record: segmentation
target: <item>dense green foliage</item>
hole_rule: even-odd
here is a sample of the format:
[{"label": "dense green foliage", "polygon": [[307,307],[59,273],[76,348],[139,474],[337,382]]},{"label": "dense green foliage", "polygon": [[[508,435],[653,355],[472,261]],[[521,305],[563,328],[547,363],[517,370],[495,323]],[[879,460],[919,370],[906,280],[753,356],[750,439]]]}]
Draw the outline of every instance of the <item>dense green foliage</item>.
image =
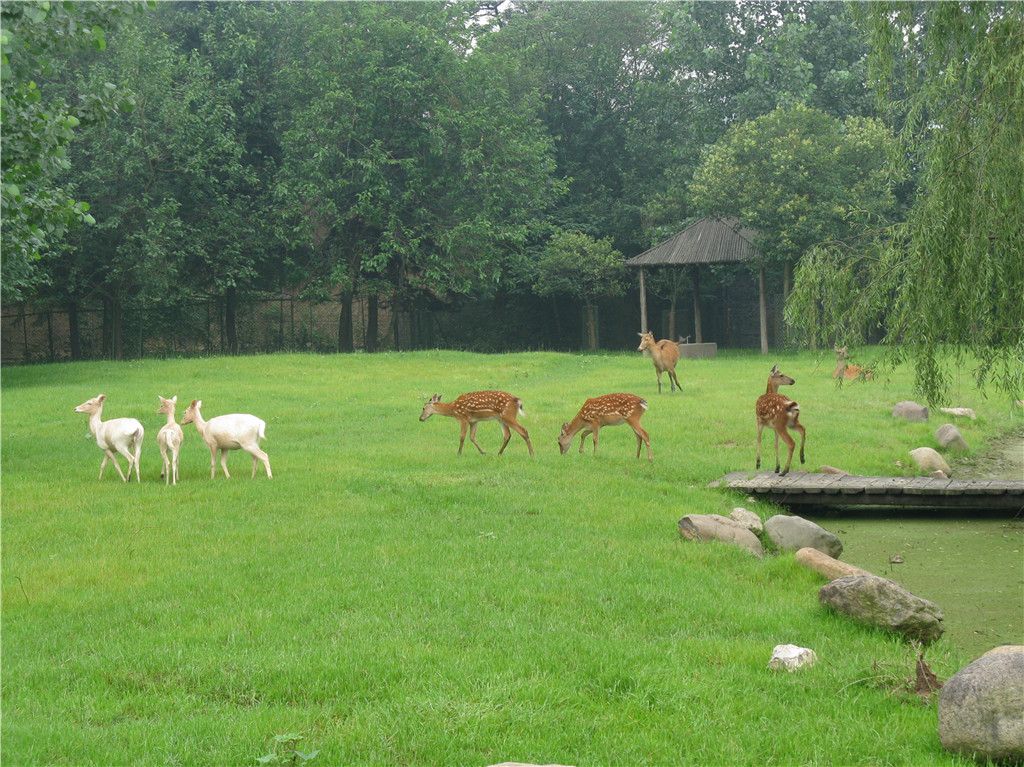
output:
[{"label": "dense green foliage", "polygon": [[891,363],[914,359],[917,385],[931,403],[943,399],[949,393],[951,372],[963,368],[972,355],[981,359],[973,368],[979,386],[994,378],[999,388],[1018,400],[1024,393],[1024,216],[1024,8],[1018,3],[872,3],[864,15],[872,31],[875,64],[883,97],[901,122],[900,138],[905,156],[919,167],[917,192],[907,218],[869,240],[867,247],[825,247],[804,262],[789,318],[823,343],[858,336],[875,326],[883,330]]},{"label": "dense green foliage", "polygon": [[[315,764],[492,764],[507,760],[569,764],[692,765],[837,764],[968,765],[939,746],[934,702],[924,705],[911,693],[918,651],[892,636],[829,613],[815,597],[822,580],[785,553],[759,560],[736,548],[681,540],[676,523],[686,513],[725,513],[742,504],[765,518],[779,509],[706,487],[727,471],[754,467],[753,401],[763,392],[769,364],[752,352],[681,364],[683,395],[658,394],[649,363],[639,355],[412,353],[403,354],[245,357],[24,366],[3,373],[3,759],[5,764],[252,764],[275,747],[275,736],[302,734],[299,750],[320,752]],[[891,473],[909,449],[931,441],[933,425],[893,421],[890,403],[910,396],[910,373],[836,388],[829,360],[805,352],[776,359],[795,380],[808,432],[808,466],[830,463],[863,473]],[[205,416],[251,411],[267,420],[266,442],[275,478],[249,480],[249,457],[231,453],[232,479],[209,479],[210,454],[188,425],[179,484],[168,488],[159,478],[157,394],[203,399]],[[439,415],[417,423],[422,404],[437,391],[448,401],[464,391],[505,389],[522,398],[536,457],[516,438],[500,457],[498,426],[484,423],[477,434],[487,456],[470,448],[458,457],[458,424]],[[586,396],[626,390],[646,397],[654,461],[635,460],[635,438],[626,426],[602,429],[599,452],[559,454],[555,437]],[[104,417],[137,416],[145,426],[141,485],[121,483],[111,468],[97,481],[101,454],[74,406],[101,392],[108,395]],[[946,678],[972,657],[953,638],[975,628],[944,603],[949,635],[924,652],[935,673]],[[960,428],[977,447],[1015,422],[1000,404],[975,400],[967,385],[962,396],[980,415]],[[773,646],[791,642],[816,649],[821,661],[800,674],[774,674],[765,668]],[[1019,605],[1021,586],[1015,572],[979,596]],[[962,550],[929,551],[955,574]],[[766,738],[763,727],[785,718],[786,734]],[[1019,550],[1019,535],[995,543]]]},{"label": "dense green foliage", "polygon": [[[790,264],[808,263],[789,317],[814,344],[885,337],[896,359],[915,358],[921,386],[933,400],[945,387],[940,342],[951,344],[957,362],[975,346],[984,349],[978,378],[1020,396],[1021,312],[1021,17],[1020,4],[739,2],[484,2],[192,3],[18,2],[3,7],[3,298],[61,307],[72,319],[81,307],[103,307],[103,355],[123,358],[124,315],[150,312],[167,330],[188,325],[180,306],[202,302],[221,317],[228,350],[237,351],[236,312],[246,294],[300,294],[339,305],[338,351],[377,350],[379,307],[412,316],[489,304],[495,316],[488,347],[504,347],[503,307],[517,306],[552,327],[587,303],[579,290],[545,302],[533,290],[550,238],[560,232],[579,232],[631,257],[705,214],[731,214],[761,232],[766,257]],[[652,286],[675,299],[689,278],[678,275]],[[729,278],[711,270],[700,288],[728,290]],[[852,285],[867,291],[856,312],[844,311]],[[529,347],[534,337],[526,329],[513,343]],[[354,305],[368,308],[357,332]]]}]

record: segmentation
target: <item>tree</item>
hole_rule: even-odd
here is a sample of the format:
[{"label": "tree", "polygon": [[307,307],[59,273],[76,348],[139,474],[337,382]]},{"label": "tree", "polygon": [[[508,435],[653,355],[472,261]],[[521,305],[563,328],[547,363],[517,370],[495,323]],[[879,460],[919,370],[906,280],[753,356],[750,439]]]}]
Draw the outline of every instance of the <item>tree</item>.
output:
[{"label": "tree", "polygon": [[281,118],[283,156],[276,194],[314,251],[313,274],[328,285],[340,287],[339,351],[352,349],[351,310],[353,297],[368,285],[390,284],[393,301],[407,308],[484,290],[500,281],[504,254],[522,245],[543,220],[540,214],[560,188],[552,176],[551,146],[536,120],[536,94],[511,82],[500,58],[468,52],[466,18],[454,16],[446,4],[325,3],[304,7],[296,21],[289,62],[280,69],[280,85],[292,98]]},{"label": "tree", "polygon": [[[907,220],[888,229],[878,247],[866,253],[832,248],[821,252],[801,269],[791,320],[810,332],[847,338],[859,328],[877,324],[885,328],[886,360],[890,365],[909,360],[914,364],[916,388],[933,404],[946,401],[953,381],[950,367],[958,371],[973,365],[976,383],[981,389],[990,381],[1012,398],[1020,398],[1024,389],[1024,170],[1024,8],[1018,3],[899,3],[868,4],[862,17],[871,32],[873,72],[883,101],[900,129],[901,153],[920,168],[919,187]],[[843,294],[855,287],[858,300],[845,300]]]},{"label": "tree", "polygon": [[36,2],[11,2],[0,7],[0,47],[4,72],[0,82],[0,114],[2,118],[2,181],[0,185],[3,271],[2,292],[4,300],[22,300],[46,277],[37,270],[37,260],[58,242],[65,232],[76,225],[94,223],[87,202],[75,200],[70,187],[57,184],[56,177],[69,167],[68,149],[78,127],[89,122],[101,121],[120,108],[130,108],[130,101],[111,83],[102,83],[72,103],[48,97],[47,83],[55,58],[90,46],[98,52],[106,48],[106,32],[138,8],[137,4],[110,2],[64,3]]},{"label": "tree", "polygon": [[622,254],[613,248],[611,237],[598,240],[580,232],[559,232],[550,239],[539,264],[534,292],[541,296],[567,295],[582,301],[586,310],[586,330],[589,347],[592,351],[598,349],[596,309],[598,298],[618,296],[624,292]]}]

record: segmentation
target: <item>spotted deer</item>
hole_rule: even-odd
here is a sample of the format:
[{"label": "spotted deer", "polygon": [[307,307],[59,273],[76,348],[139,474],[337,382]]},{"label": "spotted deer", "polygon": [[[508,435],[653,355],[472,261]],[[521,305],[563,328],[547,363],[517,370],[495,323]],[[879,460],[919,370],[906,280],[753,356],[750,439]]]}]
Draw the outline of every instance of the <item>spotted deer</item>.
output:
[{"label": "spotted deer", "polygon": [[597,454],[598,432],[602,426],[612,426],[626,423],[631,427],[637,438],[637,458],[640,458],[641,444],[646,444],[649,462],[653,460],[651,451],[649,434],[640,424],[642,416],[648,406],[646,401],[636,395],[624,393],[616,393],[588,399],[571,423],[563,423],[558,442],[562,454],[567,453],[575,435],[582,430],[579,452],[583,452],[587,435],[592,434],[594,453]]},{"label": "spotted deer", "polygon": [[656,342],[652,333],[646,333],[639,333],[641,341],[638,351],[642,352],[646,350],[650,351],[652,359],[657,374],[659,394],[661,391],[661,377],[663,372],[667,372],[669,377],[671,392],[678,388],[681,392],[681,387],[674,368],[679,358],[679,349],[677,344],[667,339]]},{"label": "spotted deer", "polygon": [[459,421],[461,429],[458,455],[461,455],[468,428],[470,440],[482,454],[486,454],[475,439],[478,422],[497,419],[500,423],[504,439],[498,454],[502,453],[509,442],[512,430],[522,436],[527,445],[530,456],[534,453],[527,430],[517,422],[517,417],[524,413],[521,400],[508,393],[500,391],[480,391],[462,394],[450,403],[442,403],[440,395],[436,394],[425,404],[419,420],[423,421],[435,414],[452,417]]},{"label": "spotted deer", "polygon": [[780,473],[779,452],[779,437],[787,444],[789,449],[786,467],[779,475],[784,476],[789,472],[795,446],[795,442],[788,432],[789,427],[801,433],[800,460],[801,464],[805,463],[804,455],[805,427],[799,423],[799,404],[783,395],[778,394],[778,387],[782,385],[793,385],[795,380],[780,372],[776,364],[770,372],[766,393],[758,398],[756,405],[756,413],[758,430],[757,443],[757,457],[756,468],[760,470],[761,460],[761,444],[763,427],[769,426],[775,430],[776,473]]}]

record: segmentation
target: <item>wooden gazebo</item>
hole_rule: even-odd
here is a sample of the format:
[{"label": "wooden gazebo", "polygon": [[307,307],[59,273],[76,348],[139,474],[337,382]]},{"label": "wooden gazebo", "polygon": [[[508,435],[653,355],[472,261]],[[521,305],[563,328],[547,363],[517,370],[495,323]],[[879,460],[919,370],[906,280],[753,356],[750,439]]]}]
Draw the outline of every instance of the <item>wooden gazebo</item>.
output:
[{"label": "wooden gazebo", "polygon": [[[722,219],[709,217],[700,220],[664,242],[626,261],[625,266],[639,268],[642,332],[648,332],[644,267],[690,267],[693,285],[695,342],[703,344],[699,290],[699,269],[701,264],[734,263],[757,259],[760,254],[752,243],[759,233],[741,226],[735,219]],[[763,266],[760,270],[759,288],[760,306],[760,336],[762,353],[767,353],[767,307],[765,291],[765,275]]]}]

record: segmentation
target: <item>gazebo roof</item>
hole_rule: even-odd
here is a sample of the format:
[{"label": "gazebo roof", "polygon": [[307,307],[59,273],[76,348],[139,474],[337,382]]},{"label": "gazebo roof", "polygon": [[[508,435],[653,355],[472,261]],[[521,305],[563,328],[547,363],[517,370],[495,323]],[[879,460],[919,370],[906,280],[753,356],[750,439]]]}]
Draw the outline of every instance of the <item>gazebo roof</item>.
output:
[{"label": "gazebo roof", "polygon": [[741,227],[737,220],[707,217],[696,222],[671,238],[637,256],[625,261],[625,265],[635,267],[739,262],[757,257],[759,253],[752,243],[759,233],[753,230]]}]

